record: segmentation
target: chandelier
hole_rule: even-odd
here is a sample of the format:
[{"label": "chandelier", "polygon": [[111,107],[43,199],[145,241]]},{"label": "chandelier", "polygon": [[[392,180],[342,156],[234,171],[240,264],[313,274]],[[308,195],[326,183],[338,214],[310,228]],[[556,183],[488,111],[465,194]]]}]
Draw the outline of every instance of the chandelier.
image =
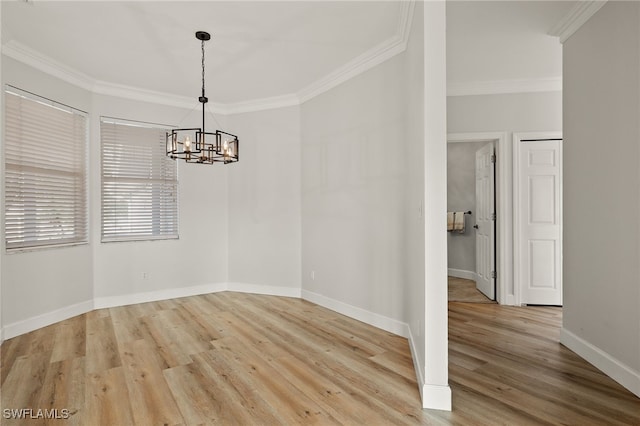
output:
[{"label": "chandelier", "polygon": [[204,45],[205,41],[210,40],[210,33],[199,31],[194,34],[201,41],[202,59],[202,91],[198,101],[202,104],[202,126],[198,128],[192,128],[174,129],[166,134],[166,146],[167,156],[173,159],[182,159],[189,163],[212,164],[218,162],[226,164],[239,161],[239,141],[237,136],[223,131],[207,132],[205,128],[205,106],[208,100],[205,94],[205,58]]}]

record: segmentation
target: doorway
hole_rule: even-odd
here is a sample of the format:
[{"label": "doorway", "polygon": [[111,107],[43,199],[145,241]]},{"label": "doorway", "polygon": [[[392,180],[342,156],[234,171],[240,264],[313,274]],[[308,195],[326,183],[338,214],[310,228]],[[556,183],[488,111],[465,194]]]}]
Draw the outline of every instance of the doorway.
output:
[{"label": "doorway", "polygon": [[[511,207],[512,201],[512,172],[511,168],[512,162],[511,144],[507,143],[507,133],[459,133],[448,135],[447,140],[448,144],[465,144],[470,146],[469,150],[473,150],[475,163],[475,153],[488,144],[493,144],[496,159],[495,168],[495,206],[492,210],[495,214],[495,247],[492,251],[495,259],[493,273],[495,284],[495,300],[501,304],[515,304],[512,270],[513,266],[512,217]],[[475,275],[467,273],[470,271],[476,273],[475,258],[471,262],[467,256],[464,260],[467,269],[451,267],[448,275],[458,278],[475,280]],[[473,227],[476,223],[478,213],[473,211],[476,207],[471,207],[472,214],[466,220],[466,224],[473,232],[469,233],[466,243],[475,245],[475,231]],[[475,182],[475,165],[469,172]],[[459,236],[450,236],[450,240]],[[449,265],[456,266],[455,261]],[[453,208],[452,204],[447,208]],[[467,176],[468,180],[471,176]]]}]

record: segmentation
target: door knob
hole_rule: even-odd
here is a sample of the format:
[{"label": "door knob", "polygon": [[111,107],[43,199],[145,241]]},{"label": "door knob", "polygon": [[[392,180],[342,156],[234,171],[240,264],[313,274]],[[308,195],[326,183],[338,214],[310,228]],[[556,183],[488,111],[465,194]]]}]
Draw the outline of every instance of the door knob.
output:
[{"label": "door knob", "polygon": [[479,227],[476,223],[473,227],[473,228],[478,229]]}]

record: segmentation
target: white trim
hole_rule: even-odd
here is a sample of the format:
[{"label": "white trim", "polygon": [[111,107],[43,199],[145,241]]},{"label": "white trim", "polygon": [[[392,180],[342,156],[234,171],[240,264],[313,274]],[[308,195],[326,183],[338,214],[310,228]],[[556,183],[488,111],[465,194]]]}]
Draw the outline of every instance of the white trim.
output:
[{"label": "white trim", "polygon": [[[396,30],[396,34],[323,77],[294,93],[227,104],[217,103],[209,103],[209,107],[214,113],[225,114],[236,114],[299,105],[374,67],[406,50],[413,18],[415,0],[400,1],[400,14]],[[192,98],[159,92],[95,79],[55,60],[16,41],[12,40],[2,45],[2,53],[29,66],[67,82],[97,94],[177,107],[191,109],[198,103]]]},{"label": "white trim", "polygon": [[401,12],[396,35],[386,40],[355,58],[322,78],[302,89],[297,93],[301,104],[372,68],[405,51],[408,43],[408,39],[413,19],[415,0],[409,1],[401,2]]},{"label": "white trim", "polygon": [[175,288],[113,296],[96,297],[92,300],[61,308],[54,311],[16,322],[8,325],[0,330],[0,336],[9,339],[55,323],[77,315],[89,312],[95,309],[99,309],[131,305],[135,304],[166,300],[227,291],[260,294],[287,297],[301,298],[301,289],[297,287],[268,286],[243,283],[228,283],[227,282],[206,284],[181,288]]},{"label": "white trim", "polygon": [[389,332],[403,337],[408,338],[408,326],[406,323],[372,312],[322,295],[306,290],[302,289],[302,299],[307,300],[321,306],[349,317],[363,322]]},{"label": "white trim", "polygon": [[224,114],[236,114],[281,108],[300,105],[300,100],[297,94],[285,94],[287,95],[276,96],[267,98],[255,99],[242,102],[232,103],[224,105]]},{"label": "white trim", "polygon": [[451,411],[452,407],[452,397],[451,388],[447,385],[435,385],[423,384],[421,393],[423,402],[423,408],[428,409]]},{"label": "white trim", "polygon": [[398,37],[394,37],[378,45],[347,63],[320,79],[299,91],[298,94],[301,104],[325,92],[378,65],[400,53],[406,50],[406,44]]},{"label": "white trim", "polygon": [[564,43],[569,38],[597,12],[607,3],[607,0],[591,1],[584,0],[579,2],[570,10],[568,14],[564,17],[549,31],[548,35],[559,37],[560,43]]},{"label": "white trim", "polygon": [[301,298],[301,287],[270,286],[235,282],[230,282],[227,287],[226,291],[257,294],[296,298]]},{"label": "white trim", "polygon": [[[94,93],[107,96],[111,96],[138,101],[150,103],[177,107],[185,109],[192,109],[199,104],[194,98],[187,97],[130,86],[102,81],[96,80],[90,90]],[[221,103],[209,102],[206,107],[212,112],[218,114],[226,114],[226,105]]]},{"label": "white trim", "polygon": [[93,309],[93,301],[89,300],[58,309],[23,320],[6,325],[3,329],[4,338],[8,339],[42,328],[57,322],[65,320],[69,318],[89,312]]},{"label": "white trim", "polygon": [[407,325],[408,342],[409,344],[411,354],[419,390],[421,397],[421,401],[424,401],[423,397],[424,379],[424,374],[422,366],[419,362],[419,358],[415,343],[411,329],[409,325]]},{"label": "white trim", "polygon": [[640,372],[634,370],[606,352],[585,340],[563,327],[560,334],[560,343],[568,348],[592,364],[631,392],[640,398]]},{"label": "white trim", "polygon": [[512,188],[512,165],[511,144],[507,143],[507,132],[471,132],[467,133],[451,133],[447,135],[447,143],[476,142],[496,142],[497,162],[497,195],[496,199],[497,207],[497,231],[496,240],[498,247],[496,260],[497,264],[496,297],[498,303],[506,305],[514,305],[513,293],[509,292],[508,283],[513,282],[513,243]]},{"label": "white trim", "polygon": [[449,268],[448,271],[448,275],[452,277],[460,278],[465,279],[476,281],[477,277],[475,272],[472,271]]},{"label": "white trim", "polygon": [[[527,132],[513,133],[512,140],[513,197],[513,206],[512,210],[513,218],[513,247],[512,251],[513,265],[513,304],[519,306],[523,304],[521,291],[520,268],[520,235],[518,231],[519,227],[520,195],[518,182],[520,170],[519,162],[520,150],[520,141],[528,139],[562,139],[562,132],[556,131],[550,132]],[[562,253],[562,223],[560,226],[560,253]],[[562,217],[562,195],[560,198],[560,217]],[[560,179],[562,179],[562,162],[560,162]],[[560,186],[562,191],[562,180]],[[559,266],[562,267],[562,261]],[[562,151],[562,144],[560,150]]]},{"label": "white trim", "polygon": [[47,74],[51,75],[71,84],[86,90],[92,91],[95,81],[91,77],[57,61],[14,40],[10,40],[2,45],[2,54],[32,67]]},{"label": "white trim", "polygon": [[447,86],[447,96],[458,96],[481,95],[501,94],[522,93],[562,91],[562,76],[545,78],[531,79],[499,80],[493,81],[448,82]]},{"label": "white trim", "polygon": [[176,288],[166,289],[149,292],[145,292],[114,296],[96,297],[93,302],[94,309],[98,309],[125,306],[134,304],[151,302],[179,298],[225,291],[229,288],[227,283],[214,283],[181,288]]}]

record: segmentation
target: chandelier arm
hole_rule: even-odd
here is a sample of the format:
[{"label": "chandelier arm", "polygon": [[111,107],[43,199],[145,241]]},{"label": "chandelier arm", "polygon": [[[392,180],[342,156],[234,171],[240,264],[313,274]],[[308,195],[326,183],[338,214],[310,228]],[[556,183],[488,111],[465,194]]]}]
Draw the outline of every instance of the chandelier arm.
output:
[{"label": "chandelier arm", "polygon": [[[237,136],[223,131],[207,132],[205,127],[206,113],[208,99],[205,93],[205,55],[204,42],[210,39],[210,34],[203,31],[196,31],[196,38],[201,41],[202,92],[199,101],[202,105],[202,128],[174,129],[166,133],[167,155],[173,159],[181,159],[189,163],[209,164],[220,163],[228,164],[239,161],[239,141]],[[211,115],[218,126],[221,126],[210,108]],[[194,142],[189,138],[189,131],[194,137]],[[184,139],[179,138],[180,134],[184,135]]]}]

